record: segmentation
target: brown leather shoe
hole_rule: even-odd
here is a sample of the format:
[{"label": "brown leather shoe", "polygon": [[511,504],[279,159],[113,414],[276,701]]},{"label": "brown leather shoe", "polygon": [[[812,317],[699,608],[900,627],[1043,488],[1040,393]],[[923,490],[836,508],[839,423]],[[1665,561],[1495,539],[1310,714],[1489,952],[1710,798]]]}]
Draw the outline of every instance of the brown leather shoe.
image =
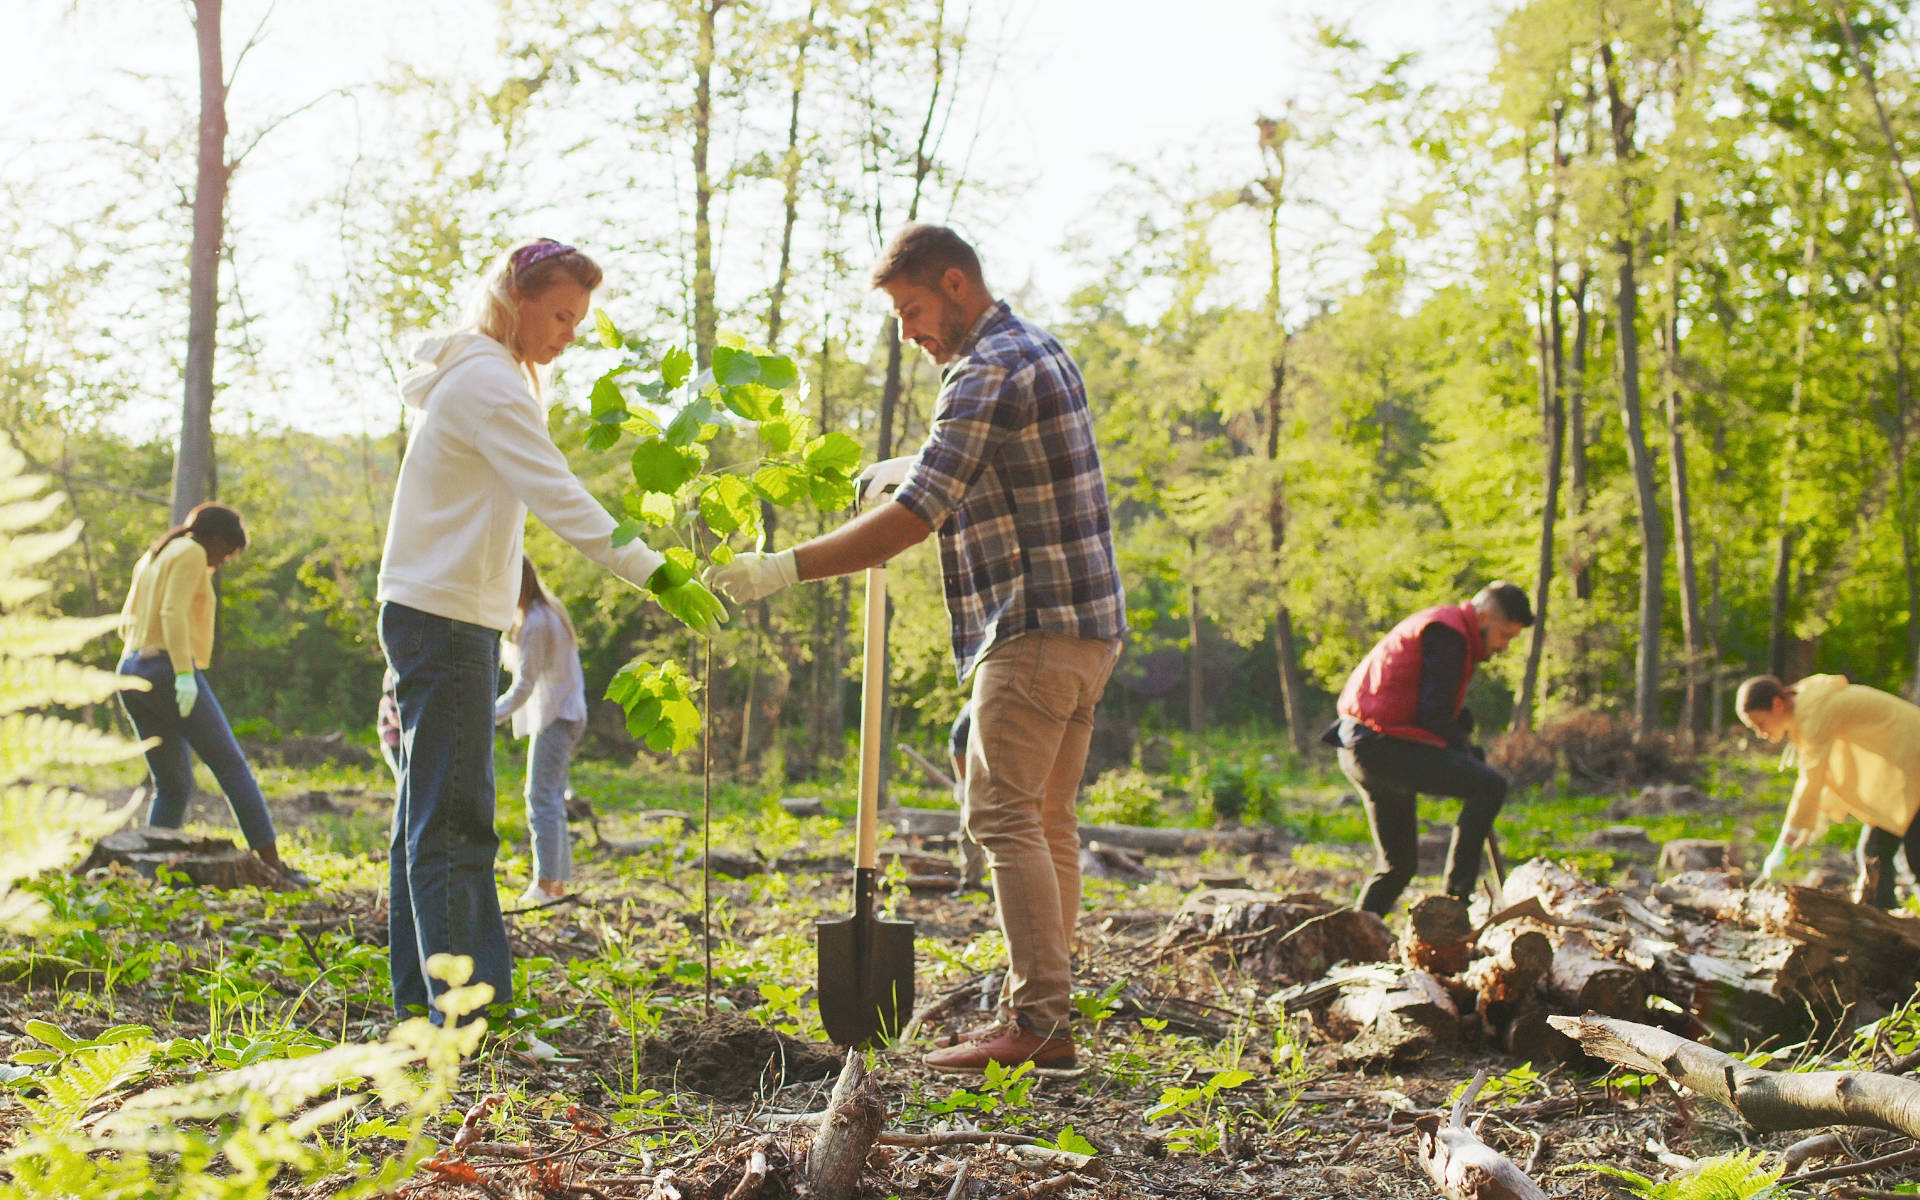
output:
[{"label": "brown leather shoe", "polygon": [[933,1051],[922,1057],[925,1064],[938,1070],[957,1073],[984,1073],[990,1062],[1011,1067],[1030,1060],[1039,1068],[1070,1068],[1076,1065],[1074,1039],[1064,1034],[1047,1037],[1028,1031],[1015,1022],[1006,1022],[990,1029],[980,1036],[954,1046]]}]

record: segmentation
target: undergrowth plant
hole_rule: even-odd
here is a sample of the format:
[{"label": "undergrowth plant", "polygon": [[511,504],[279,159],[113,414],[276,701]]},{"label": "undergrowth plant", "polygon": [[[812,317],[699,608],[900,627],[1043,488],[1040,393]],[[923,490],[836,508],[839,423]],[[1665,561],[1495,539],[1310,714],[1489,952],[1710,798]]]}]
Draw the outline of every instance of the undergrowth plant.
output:
[{"label": "undergrowth plant", "polygon": [[1783,1189],[1776,1186],[1783,1170],[1765,1166],[1765,1154],[1757,1150],[1744,1150],[1733,1154],[1700,1160],[1693,1170],[1669,1180],[1655,1180],[1630,1170],[1603,1163],[1587,1163],[1579,1165],[1624,1181],[1632,1194],[1652,1200],[1746,1200],[1783,1194]]}]

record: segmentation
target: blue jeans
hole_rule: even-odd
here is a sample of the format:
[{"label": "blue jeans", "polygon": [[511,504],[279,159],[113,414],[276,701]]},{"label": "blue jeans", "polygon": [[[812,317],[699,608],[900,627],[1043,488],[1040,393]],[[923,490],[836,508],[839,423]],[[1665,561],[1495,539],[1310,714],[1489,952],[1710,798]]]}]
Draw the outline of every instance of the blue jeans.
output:
[{"label": "blue jeans", "polygon": [[437,1024],[445,1018],[431,1004],[448,986],[427,976],[424,965],[434,954],[464,955],[474,960],[470,982],[492,984],[496,1006],[511,998],[511,957],[494,876],[498,839],[494,826],[493,705],[499,674],[499,632],[390,602],[381,605],[378,634],[388,662],[398,678],[396,690],[401,723],[400,771],[391,841],[390,956],[394,1007],[399,1016],[424,1006]]},{"label": "blue jeans", "polygon": [[158,738],[160,743],[145,752],[154,787],[147,817],[149,826],[179,828],[193,788],[191,750],[206,763],[224,793],[250,849],[271,859],[276,849],[276,833],[257,782],[205,675],[195,670],[199,695],[188,716],[181,717],[174,691],[175,670],[167,654],[160,652],[144,656],[129,654],[118,664],[117,673],[147,680],[152,690],[120,692],[121,702],[140,738]]},{"label": "blue jeans", "polygon": [[585,729],[585,721],[558,719],[532,735],[529,745],[525,794],[536,880],[570,881],[572,874],[572,857],[566,810],[571,755]]}]

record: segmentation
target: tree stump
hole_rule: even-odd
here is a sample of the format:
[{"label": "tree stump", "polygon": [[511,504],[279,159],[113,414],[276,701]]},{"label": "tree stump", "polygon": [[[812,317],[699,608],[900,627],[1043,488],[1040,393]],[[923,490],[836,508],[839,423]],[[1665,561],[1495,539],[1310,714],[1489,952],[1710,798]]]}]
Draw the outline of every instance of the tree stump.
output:
[{"label": "tree stump", "polygon": [[1572,929],[1564,932],[1554,951],[1552,961],[1543,983],[1547,995],[1561,1011],[1596,1012],[1610,1016],[1630,1018],[1644,1014],[1646,986],[1636,970],[1609,957],[1584,930]]},{"label": "tree stump", "polygon": [[101,839],[74,871],[79,874],[116,865],[123,866],[148,879],[157,879],[163,866],[172,875],[184,876],[191,886],[224,889],[253,886],[277,890],[294,890],[291,884],[252,853],[222,838],[194,836],[167,828],[141,827],[118,830]]},{"label": "tree stump", "polygon": [[1211,889],[1190,894],[1156,943],[1163,949],[1185,946],[1210,950],[1221,964],[1236,966],[1264,983],[1286,983],[1314,979],[1338,962],[1385,962],[1394,956],[1393,936],[1378,916],[1332,905],[1314,894],[1281,894],[1248,889]]}]

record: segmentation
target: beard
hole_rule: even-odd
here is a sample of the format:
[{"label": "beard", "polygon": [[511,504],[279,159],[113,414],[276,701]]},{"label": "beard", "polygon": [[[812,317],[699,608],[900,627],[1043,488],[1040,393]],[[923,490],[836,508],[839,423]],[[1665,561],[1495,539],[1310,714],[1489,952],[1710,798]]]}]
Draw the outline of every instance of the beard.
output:
[{"label": "beard", "polygon": [[957,354],[960,345],[968,332],[969,324],[959,303],[943,295],[941,299],[942,304],[937,326],[937,347],[929,352],[929,357],[939,364],[950,362]]}]

